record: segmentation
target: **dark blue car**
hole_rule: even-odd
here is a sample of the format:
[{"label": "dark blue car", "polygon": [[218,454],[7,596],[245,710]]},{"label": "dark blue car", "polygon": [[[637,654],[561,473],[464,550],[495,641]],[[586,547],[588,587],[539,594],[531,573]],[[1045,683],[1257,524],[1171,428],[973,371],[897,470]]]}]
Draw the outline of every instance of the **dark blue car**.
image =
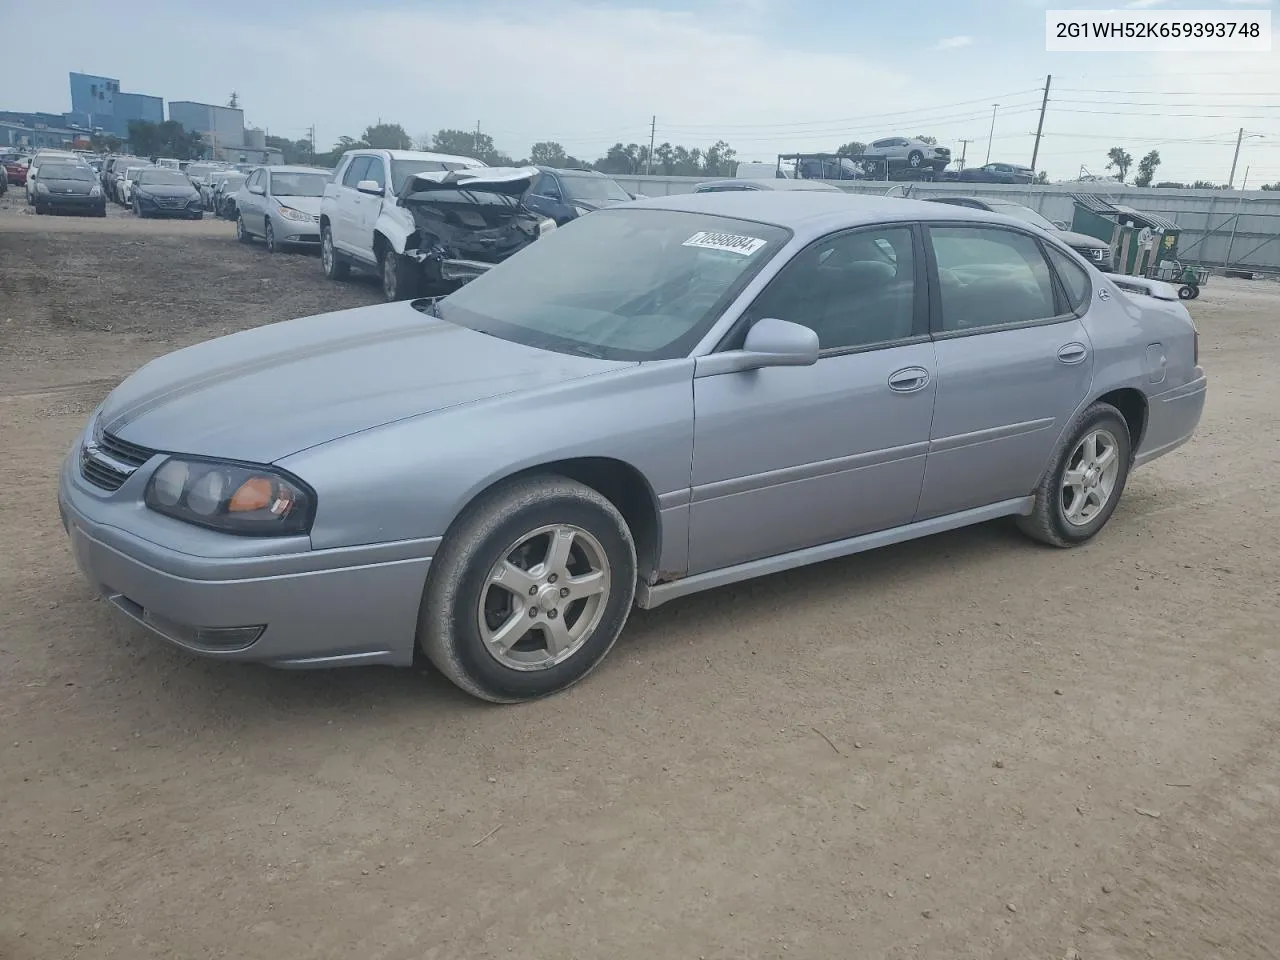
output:
[{"label": "dark blue car", "polygon": [[608,175],[589,170],[567,169],[538,166],[540,173],[525,196],[524,205],[539,214],[554,220],[557,225],[563,225],[581,215],[610,205],[636,199]]}]

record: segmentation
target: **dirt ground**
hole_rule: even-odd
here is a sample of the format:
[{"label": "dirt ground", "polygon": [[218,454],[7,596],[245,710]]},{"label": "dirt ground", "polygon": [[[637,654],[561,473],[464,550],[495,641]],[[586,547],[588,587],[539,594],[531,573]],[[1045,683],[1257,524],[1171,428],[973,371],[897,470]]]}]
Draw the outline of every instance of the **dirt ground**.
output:
[{"label": "dirt ground", "polygon": [[637,614],[610,660],[585,683],[549,701],[501,709],[472,702],[435,675],[380,669],[295,674],[197,661],[113,617],[76,572],[55,512],[56,466],[94,404],[121,378],[158,353],[254,324],[376,301],[373,285],[327,283],[313,254],[275,255],[235,243],[230,225],[32,217],[12,192],[0,205],[0,754],[0,958],[52,958],[611,958],[1147,958],[1203,960],[1275,957],[1280,949],[1280,515],[1279,285],[1215,279],[1192,305],[1212,390],[1199,438],[1136,474],[1109,528],[1087,548],[1066,552],[1037,547],[997,523],[742,585]]}]

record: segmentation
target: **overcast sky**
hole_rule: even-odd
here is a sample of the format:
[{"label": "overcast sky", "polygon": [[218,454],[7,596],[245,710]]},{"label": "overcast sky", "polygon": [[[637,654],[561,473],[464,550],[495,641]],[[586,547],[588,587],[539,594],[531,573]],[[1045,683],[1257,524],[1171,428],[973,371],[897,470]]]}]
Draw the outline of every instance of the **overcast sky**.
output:
[{"label": "overcast sky", "polygon": [[[694,147],[725,138],[744,160],[772,160],[779,151],[833,150],[844,141],[929,133],[975,164],[990,159],[1029,163],[1044,76],[1054,76],[1039,165],[1053,180],[1074,177],[1083,165],[1102,174],[1109,146],[1122,145],[1136,158],[1156,147],[1164,160],[1156,179],[1226,181],[1239,126],[1259,135],[1246,138],[1236,185],[1248,165],[1250,184],[1280,181],[1280,46],[1268,54],[1046,54],[1044,8],[1107,8],[1125,4],[1036,0],[840,0],[539,0],[279,0],[259,5],[133,0],[126,5],[62,0],[53,8],[27,5],[23,16],[35,37],[46,17],[55,19],[57,43],[6,43],[0,109],[69,111],[68,70],[118,77],[122,90],[222,104],[236,90],[249,123],[297,139],[314,123],[321,150],[379,120],[401,123],[413,137],[444,127],[480,128],[518,160],[536,140],[555,139],[573,154],[592,160],[615,141],[647,143],[651,116],[657,116],[657,140]],[[1191,9],[1232,6],[1225,0],[1135,0],[1130,6]],[[1237,9],[1271,8],[1272,0],[1234,0]],[[998,103],[994,138],[989,140],[993,103]]]}]

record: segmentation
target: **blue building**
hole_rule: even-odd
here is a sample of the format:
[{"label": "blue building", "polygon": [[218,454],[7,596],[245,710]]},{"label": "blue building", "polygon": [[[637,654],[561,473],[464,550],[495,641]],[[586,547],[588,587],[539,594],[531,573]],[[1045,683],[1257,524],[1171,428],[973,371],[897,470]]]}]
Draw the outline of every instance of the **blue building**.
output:
[{"label": "blue building", "polygon": [[143,94],[121,92],[118,79],[72,72],[69,76],[71,95],[71,112],[65,115],[65,122],[91,129],[102,129],[119,137],[127,137],[129,120],[137,120],[159,123],[164,121],[164,103],[162,98]]}]

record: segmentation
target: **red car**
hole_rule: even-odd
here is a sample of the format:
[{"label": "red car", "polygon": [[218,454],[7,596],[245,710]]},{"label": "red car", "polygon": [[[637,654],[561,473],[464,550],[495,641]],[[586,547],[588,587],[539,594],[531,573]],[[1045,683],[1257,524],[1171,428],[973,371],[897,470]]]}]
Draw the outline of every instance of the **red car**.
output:
[{"label": "red car", "polygon": [[7,159],[2,162],[5,168],[7,180],[10,186],[25,186],[27,177],[28,161],[25,159],[20,159],[9,160]]}]

